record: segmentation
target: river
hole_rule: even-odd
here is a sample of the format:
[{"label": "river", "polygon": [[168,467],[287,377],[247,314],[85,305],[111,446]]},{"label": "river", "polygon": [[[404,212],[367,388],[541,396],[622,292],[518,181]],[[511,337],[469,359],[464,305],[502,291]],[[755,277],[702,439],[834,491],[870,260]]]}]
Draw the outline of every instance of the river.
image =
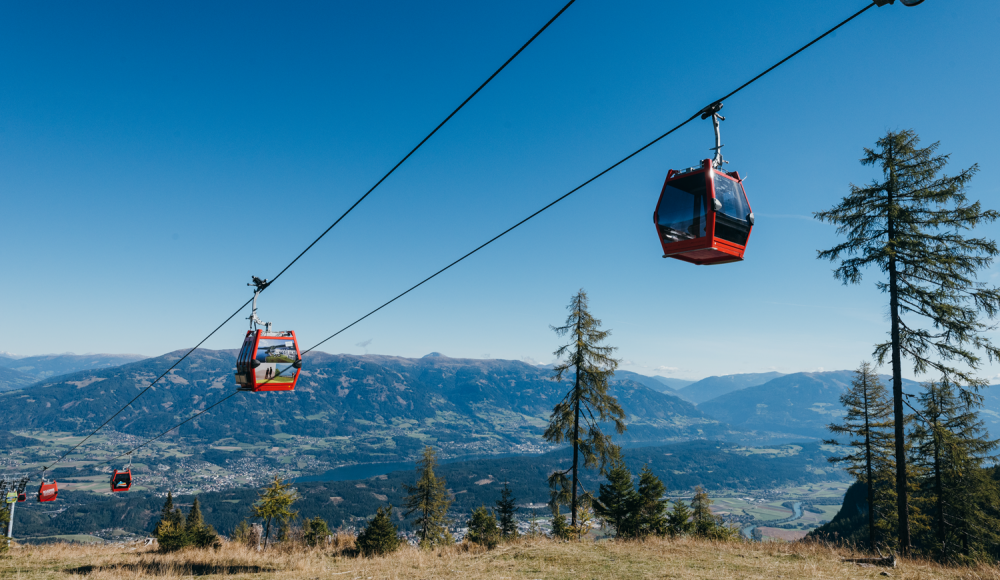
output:
[{"label": "river", "polygon": [[[793,510],[793,515],[784,519],[767,521],[768,526],[782,524],[797,520],[803,517],[803,512],[801,506],[801,502],[795,501],[792,506]],[[742,529],[743,536],[748,539],[752,539],[753,531],[759,526],[755,525],[751,525]]]}]

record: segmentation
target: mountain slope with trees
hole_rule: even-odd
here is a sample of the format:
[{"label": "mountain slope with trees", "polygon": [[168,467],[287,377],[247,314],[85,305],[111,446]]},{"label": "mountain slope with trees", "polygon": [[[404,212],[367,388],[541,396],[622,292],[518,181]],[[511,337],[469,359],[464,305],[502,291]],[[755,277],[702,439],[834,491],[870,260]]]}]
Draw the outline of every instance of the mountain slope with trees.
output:
[{"label": "mountain slope with trees", "polygon": [[[487,443],[539,443],[548,413],[570,384],[551,381],[552,370],[537,368],[519,361],[458,359],[438,356],[417,359],[372,355],[361,356],[309,353],[295,392],[241,393],[218,408],[180,427],[180,435],[209,443],[231,437],[247,443],[282,433],[320,437],[349,437],[357,455],[340,460],[387,461],[411,457],[429,440],[454,455],[488,452]],[[20,390],[0,394],[0,404],[20,409],[10,417],[4,428],[75,432],[91,429],[124,405],[181,356],[181,351],[111,369],[82,371]],[[157,435],[166,425],[177,423],[235,390],[232,374],[237,350],[197,350],[109,425],[120,432],[141,436]],[[631,429],[624,441],[667,441],[719,431],[723,428],[689,403],[625,379],[611,386],[626,412]]]}]

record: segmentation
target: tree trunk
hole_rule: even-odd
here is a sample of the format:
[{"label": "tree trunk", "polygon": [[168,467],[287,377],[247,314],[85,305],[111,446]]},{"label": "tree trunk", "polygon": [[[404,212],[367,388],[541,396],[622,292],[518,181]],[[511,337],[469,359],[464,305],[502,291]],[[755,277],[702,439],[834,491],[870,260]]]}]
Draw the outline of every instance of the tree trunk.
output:
[{"label": "tree trunk", "polygon": [[867,377],[863,378],[864,384],[865,428],[866,461],[867,483],[868,515],[869,539],[871,549],[875,551],[875,532],[874,509],[874,483],[872,473],[871,442],[871,434],[869,422],[868,397],[868,392]]},{"label": "tree trunk", "polygon": [[942,556],[946,556],[944,520],[943,513],[943,489],[941,476],[939,432],[937,422],[937,414],[940,406],[935,399],[936,399],[932,393],[932,399],[935,405],[935,414],[933,427],[934,459],[934,469],[937,516],[937,533],[941,548]]},{"label": "tree trunk", "polygon": [[267,548],[268,544],[269,536],[269,532],[271,520],[270,516],[267,521],[265,536],[265,546],[264,544],[265,549]]},{"label": "tree trunk", "polygon": [[575,527],[577,518],[578,456],[578,445],[580,437],[579,430],[580,402],[580,378],[583,356],[581,344],[582,340],[581,333],[581,306],[578,301],[577,308],[576,335],[577,346],[575,357],[575,365],[574,408],[573,453],[572,476],[571,509],[571,525]]},{"label": "tree trunk", "polygon": [[575,526],[577,517],[577,493],[578,459],[579,427],[580,406],[579,393],[580,374],[579,356],[577,362],[575,385],[574,391],[575,395],[574,439],[573,444],[572,483],[571,504],[571,525]]},{"label": "tree trunk", "polygon": [[901,372],[900,324],[898,294],[898,287],[895,252],[895,226],[893,212],[894,208],[895,178],[893,151],[890,146],[889,153],[890,179],[887,191],[887,221],[889,253],[889,276],[892,358],[895,448],[898,532],[901,554],[908,555],[911,545],[908,517],[908,504],[902,380]]}]

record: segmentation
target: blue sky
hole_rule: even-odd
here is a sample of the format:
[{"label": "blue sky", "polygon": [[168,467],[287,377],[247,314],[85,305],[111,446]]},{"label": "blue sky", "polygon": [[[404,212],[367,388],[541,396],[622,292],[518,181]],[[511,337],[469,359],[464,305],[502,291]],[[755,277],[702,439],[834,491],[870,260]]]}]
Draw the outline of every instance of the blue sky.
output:
[{"label": "blue sky", "polygon": [[[535,2],[68,3],[9,3],[0,8],[0,198],[4,203],[1,349],[25,355],[58,352],[131,352],[154,355],[193,345],[249,297],[249,276],[272,277],[474,89],[563,4]],[[664,174],[710,156],[711,123],[694,122],[467,261],[320,348],[330,352],[508,358],[550,362],[559,341],[547,326],[562,322],[570,295],[583,286],[630,371],[687,378],[730,373],[853,368],[886,333],[886,299],[874,288],[875,271],[860,286],[842,287],[814,254],[838,241],[832,228],[809,217],[875,175],[856,161],[887,129],[911,128],[952,155],[952,169],[981,164],[970,195],[999,209],[996,148],[1000,5],[993,0],[929,1],[917,7],[887,6],[869,12],[724,104],[723,153],[743,175],[757,220],[744,263],[702,268],[662,258],[650,219]],[[710,13],[696,3],[579,1],[403,167],[262,296],[260,315],[310,346],[588,178],[865,5],[861,2],[716,2]],[[246,324],[237,318],[205,345],[211,348],[239,348]],[[1000,225],[978,233],[1000,238]],[[1000,282],[995,266],[983,278]]]}]

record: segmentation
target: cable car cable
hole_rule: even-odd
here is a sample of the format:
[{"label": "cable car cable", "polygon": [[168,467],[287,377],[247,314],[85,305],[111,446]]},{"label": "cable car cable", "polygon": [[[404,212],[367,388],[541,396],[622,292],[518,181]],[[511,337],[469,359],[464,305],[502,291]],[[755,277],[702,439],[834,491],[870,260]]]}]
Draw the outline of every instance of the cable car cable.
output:
[{"label": "cable car cable", "polygon": [[440,129],[469,102],[509,64],[571,6],[577,0],[571,0],[547,22],[485,81],[423,139],[351,206],[297,256],[275,276],[269,281],[268,286],[275,281],[350,213],[420,148]]},{"label": "cable car cable", "polygon": [[[478,87],[456,108],[414,147],[396,164],[311,243],[261,289],[265,289],[273,283],[348,215],[448,122],[553,23],[577,0],[570,0],[564,6]],[[202,344],[251,302],[252,298],[245,303],[241,307],[167,370],[113,415],[57,460],[41,470],[42,474],[66,457],[127,408]]]},{"label": "cable car cable", "polygon": [[684,121],[641,147],[571,190],[502,232],[383,304],[301,353],[304,355],[340,334],[434,278],[558,203],[629,160],[700,116],[717,104],[733,96],[825,37],[839,29],[877,4],[873,2],[808,43],[720,99],[705,107]]},{"label": "cable car cable", "polygon": [[[684,126],[718,103],[733,96],[802,52],[820,40],[826,37],[878,4],[874,1],[865,7],[814,39],[723,97],[714,101],[684,121],[654,139],[571,190],[479,246],[343,328],[301,353],[306,354],[394,302],[502,237],[624,163]],[[273,279],[271,283],[289,268],[310,249],[407,159],[425,142],[521,52],[576,0],[571,0],[567,4],[465,101],[366,193]],[[194,347],[124,407],[79,443],[57,460],[41,471],[44,472],[60,461],[130,405],[192,352]],[[174,427],[156,436],[151,442],[235,395],[236,391]],[[245,304],[197,345],[200,345],[250,303],[250,299]]]},{"label": "cable car cable", "polygon": [[97,466],[111,463],[122,457],[133,453],[145,447],[172,431],[196,418],[229,399],[235,395],[246,391],[236,390],[197,413],[144,442],[128,451],[115,456],[105,461],[91,464],[91,466]]},{"label": "cable car cable", "polygon": [[[676,126],[576,187],[469,252],[353,322],[301,353],[303,355],[313,350],[394,302],[492,243],[607,173],[621,165],[701,115],[706,110],[725,99],[734,95],[822,39],[846,24],[877,4],[872,3],[827,31],[722,98],[715,101]],[[150,442],[164,435],[178,426],[182,425],[235,395],[236,391],[176,426],[160,434]],[[117,459],[120,455],[111,460]]]},{"label": "cable car cable", "polygon": [[134,397],[120,409],[112,415],[82,440],[61,456],[50,464],[40,470],[42,474],[61,461],[79,447],[127,408],[156,384],[199,347],[211,337],[249,304],[253,300],[250,299],[192,348],[188,351],[165,371]]}]

